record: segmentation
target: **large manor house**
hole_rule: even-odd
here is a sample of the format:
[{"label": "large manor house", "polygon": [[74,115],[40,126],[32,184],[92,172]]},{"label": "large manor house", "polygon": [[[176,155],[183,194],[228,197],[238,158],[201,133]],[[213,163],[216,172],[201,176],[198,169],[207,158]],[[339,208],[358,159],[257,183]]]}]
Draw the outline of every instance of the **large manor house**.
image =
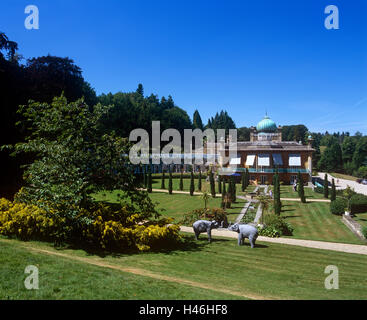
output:
[{"label": "large manor house", "polygon": [[[250,174],[250,180],[260,184],[271,183],[274,174],[278,172],[281,181],[286,184],[293,184],[296,179],[299,171],[304,182],[310,182],[312,177],[312,155],[314,150],[312,147],[312,139],[309,135],[307,145],[302,144],[302,142],[292,141],[282,141],[282,127],[277,125],[266,115],[255,127],[251,127],[250,141],[237,141],[237,158],[231,158],[229,164],[221,169],[222,174],[234,174],[243,172],[247,168]],[[228,148],[228,143],[225,147]]]},{"label": "large manor house", "polygon": [[[280,180],[285,184],[293,184],[297,179],[299,172],[305,184],[312,181],[312,155],[315,150],[312,147],[312,137],[308,136],[308,141],[306,145],[299,141],[282,141],[282,127],[278,125],[266,115],[256,126],[250,128],[250,141],[237,141],[237,151],[235,155],[229,152],[231,137],[227,137],[226,141],[217,142],[214,146],[208,144],[202,149],[197,152],[204,158],[204,164],[209,157],[216,159],[214,169],[219,175],[228,176],[233,175],[239,177],[241,173],[247,169],[249,173],[250,182],[257,184],[263,184],[272,183],[273,175],[278,173]],[[195,172],[208,170],[210,165],[195,165],[195,154],[176,154],[173,156],[181,158],[181,164],[165,165],[161,159],[160,164],[150,164],[152,173],[168,172],[168,166],[174,172],[189,172],[191,169],[191,165],[184,164],[184,159],[189,156],[192,160],[193,166]],[[137,167],[137,172],[144,169]],[[208,151],[215,150],[215,153]],[[222,156],[225,155],[226,161]]]}]

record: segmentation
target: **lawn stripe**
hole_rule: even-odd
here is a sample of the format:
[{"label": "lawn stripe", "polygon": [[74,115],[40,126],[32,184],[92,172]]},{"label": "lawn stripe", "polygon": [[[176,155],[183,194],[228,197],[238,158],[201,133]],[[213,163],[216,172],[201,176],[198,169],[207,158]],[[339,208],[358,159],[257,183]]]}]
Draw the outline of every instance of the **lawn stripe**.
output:
[{"label": "lawn stripe", "polygon": [[[203,283],[182,278],[172,277],[157,273],[154,273],[148,270],[144,269],[128,267],[123,267],[94,260],[94,259],[80,257],[42,249],[25,246],[21,246],[29,250],[43,254],[58,256],[64,258],[101,267],[106,268],[112,269],[145,277],[176,283],[178,283],[190,286],[214,291],[222,293],[236,296],[241,297],[248,299],[263,300],[269,300],[280,299],[276,297],[267,296],[263,296],[244,291],[243,292],[221,288],[217,286],[213,286],[207,283]],[[4,240],[2,238],[0,241]]]}]

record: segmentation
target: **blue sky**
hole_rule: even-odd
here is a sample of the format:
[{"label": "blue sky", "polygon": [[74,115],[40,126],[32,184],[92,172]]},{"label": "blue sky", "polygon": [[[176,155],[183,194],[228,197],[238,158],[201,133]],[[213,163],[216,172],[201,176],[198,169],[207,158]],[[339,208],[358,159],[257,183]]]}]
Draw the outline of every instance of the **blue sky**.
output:
[{"label": "blue sky", "polygon": [[[172,95],[177,105],[187,110],[190,116],[198,109],[204,121],[222,109],[226,109],[235,121],[237,126],[253,126],[264,116],[265,110],[276,123],[282,125],[303,123],[312,131],[360,131],[367,135],[367,0],[343,0],[252,1],[176,0],[165,1],[131,0],[78,1],[64,0],[1,0],[0,30],[19,43],[21,53],[27,58],[49,54],[70,57],[82,68],[84,77],[100,93],[135,90],[138,83],[143,83],[146,95],[153,92],[161,96]],[[24,8],[30,4],[38,5],[40,13],[40,30],[26,30],[24,26]],[[338,6],[340,15],[340,30],[328,30],[324,27],[325,7],[331,4]]]}]

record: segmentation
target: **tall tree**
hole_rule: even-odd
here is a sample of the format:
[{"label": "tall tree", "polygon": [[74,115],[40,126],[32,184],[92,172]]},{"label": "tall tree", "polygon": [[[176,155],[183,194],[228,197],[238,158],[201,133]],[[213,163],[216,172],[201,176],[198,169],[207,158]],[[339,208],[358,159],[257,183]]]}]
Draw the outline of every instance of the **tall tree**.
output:
[{"label": "tall tree", "polygon": [[214,198],[216,197],[215,184],[214,177],[212,169],[210,169],[209,176],[210,188],[212,197]]},{"label": "tall tree", "polygon": [[199,171],[198,184],[198,190],[201,191],[202,189],[202,177],[201,170],[199,167]]},{"label": "tall tree", "polygon": [[352,137],[348,136],[346,137],[345,137],[343,142],[342,145],[342,154],[343,162],[345,163],[350,162],[353,160],[353,156],[356,148],[356,139]]},{"label": "tall tree", "polygon": [[241,185],[242,191],[243,193],[246,189],[246,174],[247,173],[243,172],[241,174]]},{"label": "tall tree", "polygon": [[194,114],[193,115],[193,128],[195,129],[199,129],[203,130],[204,127],[203,124],[201,117],[198,110],[195,110]]},{"label": "tall tree", "polygon": [[144,95],[144,89],[142,84],[138,84],[138,87],[136,91],[138,95],[140,95],[143,99]]},{"label": "tall tree", "polygon": [[194,174],[192,166],[190,172],[191,173],[190,180],[190,196],[193,196],[194,194],[195,187],[194,184]]},{"label": "tall tree", "polygon": [[93,194],[102,191],[122,190],[126,196],[120,199],[123,205],[132,212],[141,210],[146,213],[140,218],[150,218],[155,211],[152,203],[146,193],[140,190],[141,184],[131,170],[131,166],[128,159],[120,156],[128,152],[129,148],[127,140],[103,133],[100,121],[110,108],[99,104],[91,108],[81,99],[71,103],[63,96],[54,99],[52,104],[32,102],[24,106],[20,106],[18,111],[27,119],[24,124],[30,133],[24,142],[19,143],[11,147],[17,154],[31,153],[34,157],[32,163],[27,166],[26,173],[25,186],[18,195],[20,201],[41,206],[65,219],[65,227],[76,224],[81,226],[88,222],[79,217],[81,210],[88,210],[95,205]]},{"label": "tall tree", "polygon": [[169,194],[172,194],[173,189],[172,178],[172,171],[170,165],[169,168],[169,184],[168,186]]},{"label": "tall tree", "polygon": [[183,186],[183,171],[181,167],[180,175],[179,188],[180,192],[181,190],[182,192],[184,187]]},{"label": "tall tree", "polygon": [[342,159],[342,153],[341,148],[339,142],[338,142],[334,140],[331,145],[327,146],[323,153],[322,152],[321,158],[318,165],[319,170],[322,170],[328,172],[337,171],[341,169],[343,164]]},{"label": "tall tree", "polygon": [[162,168],[161,184],[161,189],[165,189],[165,172]]},{"label": "tall tree", "polygon": [[227,135],[229,129],[236,129],[235,123],[232,118],[228,115],[227,111],[222,110],[220,113],[216,113],[215,117],[210,118],[206,127],[214,130],[221,129],[225,129]]},{"label": "tall tree", "polygon": [[365,137],[360,137],[358,138],[353,158],[354,167],[357,169],[362,166],[366,166],[367,164],[367,136],[363,136]]},{"label": "tall tree", "polygon": [[226,187],[226,182],[223,178],[222,194],[221,207],[224,209],[226,209],[226,198],[227,194]]},{"label": "tall tree", "polygon": [[218,175],[218,193],[221,194],[222,192],[222,181],[220,180],[222,180],[220,175]]},{"label": "tall tree", "polygon": [[324,198],[328,198],[329,194],[328,180],[328,176],[329,175],[325,174],[324,179]]},{"label": "tall tree", "polygon": [[281,211],[281,207],[280,192],[280,186],[279,175],[276,173],[273,178],[274,186],[274,210],[276,215],[280,215]]},{"label": "tall tree", "polygon": [[250,177],[248,168],[246,168],[245,175],[245,188],[246,190],[249,185],[249,183]]},{"label": "tall tree", "polygon": [[298,179],[297,177],[298,183],[298,194],[302,203],[306,203],[306,200],[304,192],[304,183],[300,172],[298,172]]},{"label": "tall tree", "polygon": [[332,181],[332,185],[331,192],[330,200],[332,201],[336,200],[336,190],[335,181],[333,177]]},{"label": "tall tree", "polygon": [[152,193],[152,176],[151,167],[149,164],[147,170],[148,170],[147,185],[148,183],[147,187],[147,191],[148,193]]}]

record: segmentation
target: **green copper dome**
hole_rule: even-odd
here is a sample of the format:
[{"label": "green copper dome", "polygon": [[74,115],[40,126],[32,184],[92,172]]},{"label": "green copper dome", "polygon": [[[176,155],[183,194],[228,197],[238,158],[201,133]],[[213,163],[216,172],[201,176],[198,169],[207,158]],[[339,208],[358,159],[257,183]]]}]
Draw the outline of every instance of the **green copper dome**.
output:
[{"label": "green copper dome", "polygon": [[258,123],[256,128],[258,132],[275,132],[277,129],[277,127],[274,121],[272,120],[267,116],[265,116],[263,120],[262,120]]}]

